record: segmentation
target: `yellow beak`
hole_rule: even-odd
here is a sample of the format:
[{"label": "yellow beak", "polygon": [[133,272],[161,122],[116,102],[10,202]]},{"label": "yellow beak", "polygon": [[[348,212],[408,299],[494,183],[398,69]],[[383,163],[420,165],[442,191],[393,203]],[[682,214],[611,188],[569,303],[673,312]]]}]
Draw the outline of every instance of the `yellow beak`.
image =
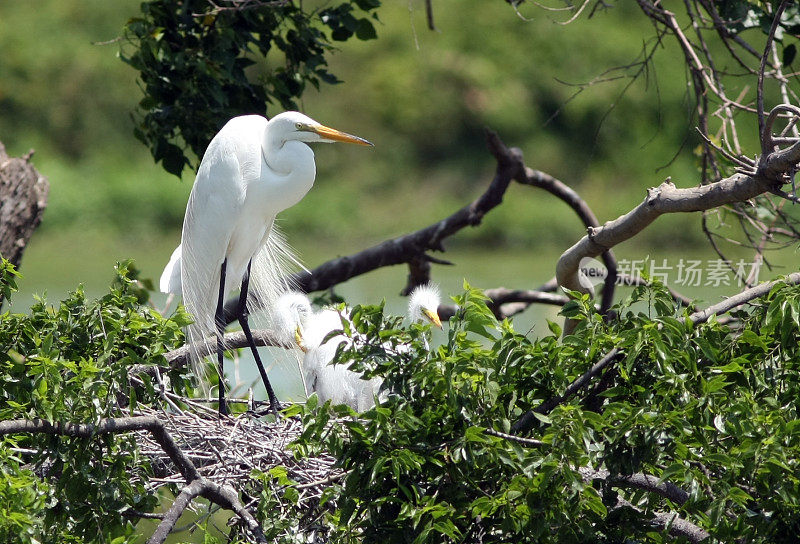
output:
[{"label": "yellow beak", "polygon": [[302,334],[299,325],[295,330],[294,338],[297,345],[303,353],[308,353],[308,348],[304,344]]},{"label": "yellow beak", "polygon": [[309,130],[316,133],[324,138],[330,140],[367,146],[374,146],[371,142],[357,136],[351,135],[323,125],[313,125],[308,127]]},{"label": "yellow beak", "polygon": [[442,329],[442,324],[439,317],[437,313],[432,311],[428,309],[422,309],[423,315],[433,324],[438,328]]}]

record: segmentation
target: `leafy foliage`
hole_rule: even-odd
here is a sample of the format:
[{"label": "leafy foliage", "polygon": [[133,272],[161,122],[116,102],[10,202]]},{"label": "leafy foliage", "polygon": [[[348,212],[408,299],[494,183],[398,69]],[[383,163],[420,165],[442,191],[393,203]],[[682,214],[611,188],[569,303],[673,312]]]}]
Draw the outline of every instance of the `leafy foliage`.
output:
[{"label": "leafy foliage", "polygon": [[[383,376],[387,398],[362,415],[345,406],[319,405],[315,395],[286,415],[301,415],[305,429],[293,447],[299,457],[331,452],[343,474],[324,491],[314,512],[298,508],[298,491],[282,466],[254,475],[240,491],[256,501],[255,513],[270,540],[293,543],[311,521],[330,542],[666,542],[669,528],[655,523],[655,513],[675,514],[710,533],[718,542],[791,543],[800,529],[800,426],[796,403],[800,388],[800,287],[781,285],[727,325],[716,321],[696,326],[688,323],[663,286],[637,287],[617,309],[619,320],[608,323],[595,313],[589,298],[576,299],[564,311],[580,322],[573,335],[561,339],[558,325],[536,340],[516,332],[509,321],[497,322],[479,291],[467,286],[443,341],[436,342],[426,325],[404,326],[400,318],[385,315],[382,306],[357,306],[351,311],[350,342],[343,344],[337,358],[368,377]],[[147,294],[130,263],[123,263],[108,295],[90,303],[79,289],[55,309],[39,301],[27,315],[4,313],[0,322],[1,417],[91,422],[126,412],[126,403],[159,403],[155,391],[130,389],[127,374],[130,365],[156,363],[164,351],[181,342],[182,313],[165,320],[146,306]],[[40,538],[45,527],[63,541],[94,541],[100,526],[106,540],[133,541],[136,531],[124,513],[153,510],[157,500],[143,491],[149,472],[130,437],[106,435],[90,440],[18,435],[6,438],[0,454],[0,536],[20,534],[25,542]],[[540,413],[530,437],[540,442],[521,443],[504,435],[523,414],[558,396],[615,346],[623,355],[575,395]],[[683,500],[624,484],[626,476],[645,474],[686,491]],[[177,374],[170,381],[179,390],[187,385]],[[4,282],[15,275],[4,262]],[[231,538],[248,539],[237,526]]]},{"label": "leafy foliage", "polygon": [[[720,541],[789,542],[800,532],[800,491],[797,460],[800,449],[800,419],[797,414],[800,289],[786,286],[775,289],[766,301],[739,315],[741,327],[732,328],[715,322],[695,327],[682,321],[668,293],[661,288],[638,287],[619,309],[623,319],[609,326],[595,314],[587,300],[577,302],[569,312],[583,321],[575,334],[559,342],[557,333],[533,341],[515,332],[509,322],[496,322],[477,291],[470,289],[456,300],[462,310],[451,321],[446,343],[427,352],[423,345],[424,330],[417,326],[404,331],[378,307],[355,308],[353,315],[358,333],[367,343],[342,354],[356,368],[386,376],[388,400],[357,418],[344,407],[307,405],[303,413],[306,429],[296,448],[301,455],[326,450],[335,454],[348,476],[330,489],[326,499],[332,542],[615,542],[633,539],[643,543],[668,541],[665,531],[654,529],[650,519],[655,511],[673,512],[707,530]],[[488,429],[507,433],[512,422],[544,400],[557,395],[615,345],[626,355],[586,390],[541,416],[532,436],[545,444],[534,448],[484,432]],[[639,471],[675,484],[688,492],[688,500],[681,504],[651,492],[627,489],[613,482]],[[608,478],[586,481],[579,469],[609,470]],[[618,496],[630,501],[638,510],[618,505]]]},{"label": "leafy foliage", "polygon": [[[151,389],[134,390],[129,384],[128,371],[132,365],[149,365],[163,361],[162,354],[183,341],[181,330],[187,316],[180,311],[167,320],[146,305],[148,292],[137,279],[138,273],[130,262],[120,264],[109,293],[97,301],[88,301],[80,287],[55,308],[40,299],[27,314],[0,314],[0,420],[18,419],[94,423],[104,418],[123,416],[139,402],[155,403],[159,395]],[[129,510],[152,511],[159,502],[143,489],[150,471],[139,455],[132,435],[102,435],[93,440],[35,435],[12,435],[2,440],[0,455],[0,537],[3,542],[41,542],[45,536],[50,542],[133,542],[135,534]],[[17,275],[10,263],[2,260],[2,288],[10,288],[9,280]],[[185,380],[176,371],[170,376],[173,387],[184,391]]]},{"label": "leafy foliage", "polygon": [[264,114],[268,103],[276,103],[286,109],[294,109],[308,83],[318,88],[321,82],[332,84],[339,81],[327,68],[326,56],[332,49],[326,30],[332,40],[345,41],[354,36],[361,40],[374,39],[376,34],[371,18],[380,0],[352,0],[334,3],[318,11],[305,11],[299,2],[258,2],[250,6],[218,8],[206,0],[153,0],[141,4],[142,15],[128,21],[125,27],[126,40],[132,47],[131,53],[123,51],[121,58],[137,70],[144,95],[137,108],[135,136],[150,148],[153,158],[169,172],[179,176],[185,167],[191,164],[190,152],[200,158],[212,136],[233,116],[247,114]]}]

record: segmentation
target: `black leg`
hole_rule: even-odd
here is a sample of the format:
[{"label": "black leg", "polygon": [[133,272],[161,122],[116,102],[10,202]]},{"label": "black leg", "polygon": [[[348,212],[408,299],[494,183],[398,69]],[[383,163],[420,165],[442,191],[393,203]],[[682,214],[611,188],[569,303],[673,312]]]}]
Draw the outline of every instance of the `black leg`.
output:
[{"label": "black leg", "polygon": [[273,414],[277,417],[278,402],[276,396],[268,378],[256,347],[248,322],[248,318],[249,314],[246,303],[249,286],[250,272],[251,262],[249,262],[244,276],[242,281],[238,307],[237,312],[238,320],[249,344],[259,371],[267,392]]},{"label": "black leg", "polygon": [[225,325],[224,318],[224,300],[227,258],[221,264],[218,302],[215,314],[215,321],[217,332],[217,357],[219,381],[218,389],[219,409],[219,414],[226,415],[229,413],[225,397],[225,384],[223,362],[223,351],[224,353],[223,338]]}]

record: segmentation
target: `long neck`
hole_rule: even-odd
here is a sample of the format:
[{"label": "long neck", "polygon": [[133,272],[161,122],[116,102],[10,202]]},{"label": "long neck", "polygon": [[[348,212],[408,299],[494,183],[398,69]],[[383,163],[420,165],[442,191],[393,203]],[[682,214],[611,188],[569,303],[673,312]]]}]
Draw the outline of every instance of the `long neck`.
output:
[{"label": "long neck", "polygon": [[296,140],[281,141],[271,136],[268,129],[265,140],[265,146],[262,150],[262,155],[268,171],[262,175],[262,179],[269,184],[274,203],[285,209],[292,206],[301,200],[313,185],[316,173],[314,154],[311,148],[304,143]]}]

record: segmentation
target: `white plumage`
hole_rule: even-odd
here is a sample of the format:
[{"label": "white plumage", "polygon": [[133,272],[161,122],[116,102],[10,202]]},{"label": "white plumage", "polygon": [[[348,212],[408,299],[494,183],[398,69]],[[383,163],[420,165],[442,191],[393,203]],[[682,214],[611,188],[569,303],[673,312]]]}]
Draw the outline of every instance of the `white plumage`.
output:
[{"label": "white plumage", "polygon": [[[285,279],[288,263],[297,261],[274,225],[275,215],[300,201],[313,185],[316,173],[313,150],[304,142],[327,142],[340,141],[369,145],[365,140],[329,128],[298,112],[285,112],[269,120],[256,114],[232,118],[210,142],[201,162],[187,205],[180,244],[173,253],[161,276],[160,287],[165,292],[182,294],[184,305],[196,320],[188,328],[187,335],[194,348],[194,363],[198,362],[197,352],[201,343],[212,341],[215,335],[221,335],[221,325],[216,323],[215,316],[221,315],[220,301],[241,285],[250,310],[268,308],[288,286]],[[271,389],[253,344],[250,343],[267,389]],[[246,309],[240,308],[239,320],[246,332]],[[226,268],[224,285],[219,285],[224,262]],[[221,343],[218,347],[218,361],[221,366]],[[248,266],[250,297],[247,292]],[[198,372],[204,366],[195,364]],[[220,397],[221,411],[225,408]]]},{"label": "white plumage", "polygon": [[[382,380],[378,378],[363,380],[361,375],[348,369],[348,361],[332,364],[339,345],[351,340],[342,334],[333,337],[324,343],[324,339],[332,332],[343,329],[343,321],[348,319],[347,314],[331,308],[325,308],[315,312],[305,294],[292,291],[281,296],[276,303],[273,322],[274,329],[281,341],[288,345],[294,344],[304,351],[301,367],[304,383],[308,391],[316,392],[321,403],[331,400],[333,404],[347,404],[359,413],[373,407],[375,397],[379,395]],[[429,285],[416,288],[409,300],[408,317],[412,322],[427,320],[441,328],[441,323],[438,317],[439,291],[434,285]]]},{"label": "white plumage", "polygon": [[427,320],[440,328],[442,327],[440,319],[438,315],[438,308],[441,298],[439,288],[435,284],[429,283],[423,285],[417,286],[412,292],[409,299],[407,315],[411,322]]}]

